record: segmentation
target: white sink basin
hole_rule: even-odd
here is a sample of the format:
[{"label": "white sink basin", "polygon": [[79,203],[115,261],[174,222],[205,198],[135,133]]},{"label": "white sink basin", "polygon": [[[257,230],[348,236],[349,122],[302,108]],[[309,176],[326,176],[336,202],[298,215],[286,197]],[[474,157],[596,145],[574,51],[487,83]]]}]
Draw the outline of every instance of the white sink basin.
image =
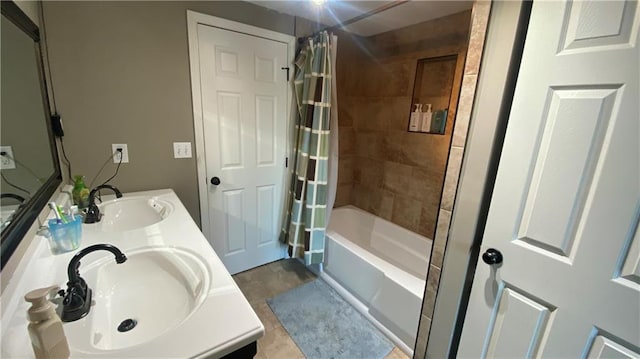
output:
[{"label": "white sink basin", "polygon": [[117,199],[105,202],[99,206],[100,210],[103,215],[101,221],[97,224],[102,231],[110,232],[131,230],[153,225],[167,218],[173,211],[172,205],[168,202],[152,197],[124,197]]},{"label": "white sink basin", "polygon": [[[202,260],[197,255],[181,249],[161,247],[163,248],[147,248],[125,252],[128,260],[118,265],[110,254],[98,261],[81,266],[81,274],[93,292],[93,305],[88,315],[82,320],[64,324],[73,350],[90,353],[128,348],[145,343],[180,325],[184,321],[202,304],[208,291],[211,276]],[[119,332],[117,328],[125,319],[134,319],[138,324],[130,331]]]}]

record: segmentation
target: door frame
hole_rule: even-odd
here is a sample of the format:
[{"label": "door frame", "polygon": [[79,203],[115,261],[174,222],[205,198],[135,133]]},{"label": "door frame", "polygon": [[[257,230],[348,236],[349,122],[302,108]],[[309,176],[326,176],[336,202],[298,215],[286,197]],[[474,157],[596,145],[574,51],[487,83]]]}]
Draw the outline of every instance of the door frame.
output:
[{"label": "door frame", "polygon": [[489,19],[475,99],[472,108],[470,123],[450,225],[438,291],[426,349],[426,358],[456,357],[482,240],[513,97],[531,9],[531,2],[493,2]]},{"label": "door frame", "polygon": [[[195,156],[197,169],[201,227],[206,238],[210,232],[210,223],[208,199],[208,188],[209,184],[207,174],[204,135],[204,127],[201,98],[201,91],[198,37],[197,26],[201,24],[221,29],[240,33],[286,44],[288,53],[287,64],[292,68],[295,55],[295,36],[257,27],[210,15],[200,13],[190,10],[186,10],[187,22],[191,84],[191,91],[195,140]],[[285,138],[285,156],[291,157],[291,134],[290,130],[293,94],[293,82],[294,76],[290,76],[287,88],[287,95],[285,112],[287,116],[285,126],[286,133]],[[288,171],[283,167],[281,205],[288,192],[286,175]],[[282,213],[278,213],[278,224],[282,221]]]}]

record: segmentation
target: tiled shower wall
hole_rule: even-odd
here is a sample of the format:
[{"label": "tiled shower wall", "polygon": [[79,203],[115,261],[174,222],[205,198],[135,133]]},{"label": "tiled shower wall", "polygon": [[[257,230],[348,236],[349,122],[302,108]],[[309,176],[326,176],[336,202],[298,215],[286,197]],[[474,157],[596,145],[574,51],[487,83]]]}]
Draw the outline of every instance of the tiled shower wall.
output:
[{"label": "tiled shower wall", "polygon": [[[467,46],[471,11],[467,11],[410,26],[364,39],[345,34],[339,37],[338,46],[337,74],[340,144],[339,182],[336,206],[351,204],[429,238],[434,238],[437,217],[452,132]],[[414,133],[407,132],[416,67],[418,59],[452,55],[458,55],[445,135]]]},{"label": "tiled shower wall", "polygon": [[463,155],[476,88],[484,43],[491,6],[491,1],[475,1],[472,10],[470,36],[468,50],[468,55],[464,68],[464,76],[460,92],[460,96],[452,143],[447,166],[445,182],[439,212],[438,221],[426,283],[422,310],[414,354],[414,358],[421,359],[426,357],[427,344],[439,283],[453,207],[462,161]]}]

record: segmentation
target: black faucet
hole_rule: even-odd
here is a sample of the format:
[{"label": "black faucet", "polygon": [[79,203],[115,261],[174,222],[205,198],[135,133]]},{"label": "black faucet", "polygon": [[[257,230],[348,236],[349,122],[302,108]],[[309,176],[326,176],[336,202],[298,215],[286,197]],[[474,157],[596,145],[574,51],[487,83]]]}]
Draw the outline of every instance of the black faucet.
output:
[{"label": "black faucet", "polygon": [[68,267],[68,276],[67,289],[62,302],[63,306],[61,320],[64,322],[71,322],[82,318],[88,314],[91,306],[92,290],[87,286],[86,282],[79,274],[80,259],[92,252],[100,250],[107,250],[114,254],[116,263],[120,264],[125,262],[128,258],[116,247],[109,244],[96,244],[83,249],[74,256],[71,260]]},{"label": "black faucet", "polygon": [[96,187],[90,192],[89,197],[89,204],[87,212],[85,218],[84,223],[95,223],[101,221],[101,215],[100,211],[98,207],[95,203],[95,195],[102,189],[108,189],[114,191],[116,198],[120,198],[123,196],[119,189],[114,186],[106,184],[101,185]]}]

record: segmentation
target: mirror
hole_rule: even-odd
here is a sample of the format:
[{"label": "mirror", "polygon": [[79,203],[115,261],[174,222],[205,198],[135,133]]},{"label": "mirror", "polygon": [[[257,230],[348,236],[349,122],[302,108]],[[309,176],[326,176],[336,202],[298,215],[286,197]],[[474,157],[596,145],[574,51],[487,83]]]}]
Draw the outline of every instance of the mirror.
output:
[{"label": "mirror", "polygon": [[448,118],[454,79],[457,61],[457,54],[448,56],[421,59],[417,61],[416,72],[412,100],[412,107],[410,116],[409,129],[410,132],[418,132],[444,135]]},{"label": "mirror", "polygon": [[50,115],[39,45],[39,31],[37,26],[14,2],[2,1],[1,6],[0,35],[1,56],[0,61],[0,127],[0,184],[1,199],[0,207],[2,235],[1,240],[1,263],[2,269],[61,181],[61,176],[55,144],[50,127]]}]

